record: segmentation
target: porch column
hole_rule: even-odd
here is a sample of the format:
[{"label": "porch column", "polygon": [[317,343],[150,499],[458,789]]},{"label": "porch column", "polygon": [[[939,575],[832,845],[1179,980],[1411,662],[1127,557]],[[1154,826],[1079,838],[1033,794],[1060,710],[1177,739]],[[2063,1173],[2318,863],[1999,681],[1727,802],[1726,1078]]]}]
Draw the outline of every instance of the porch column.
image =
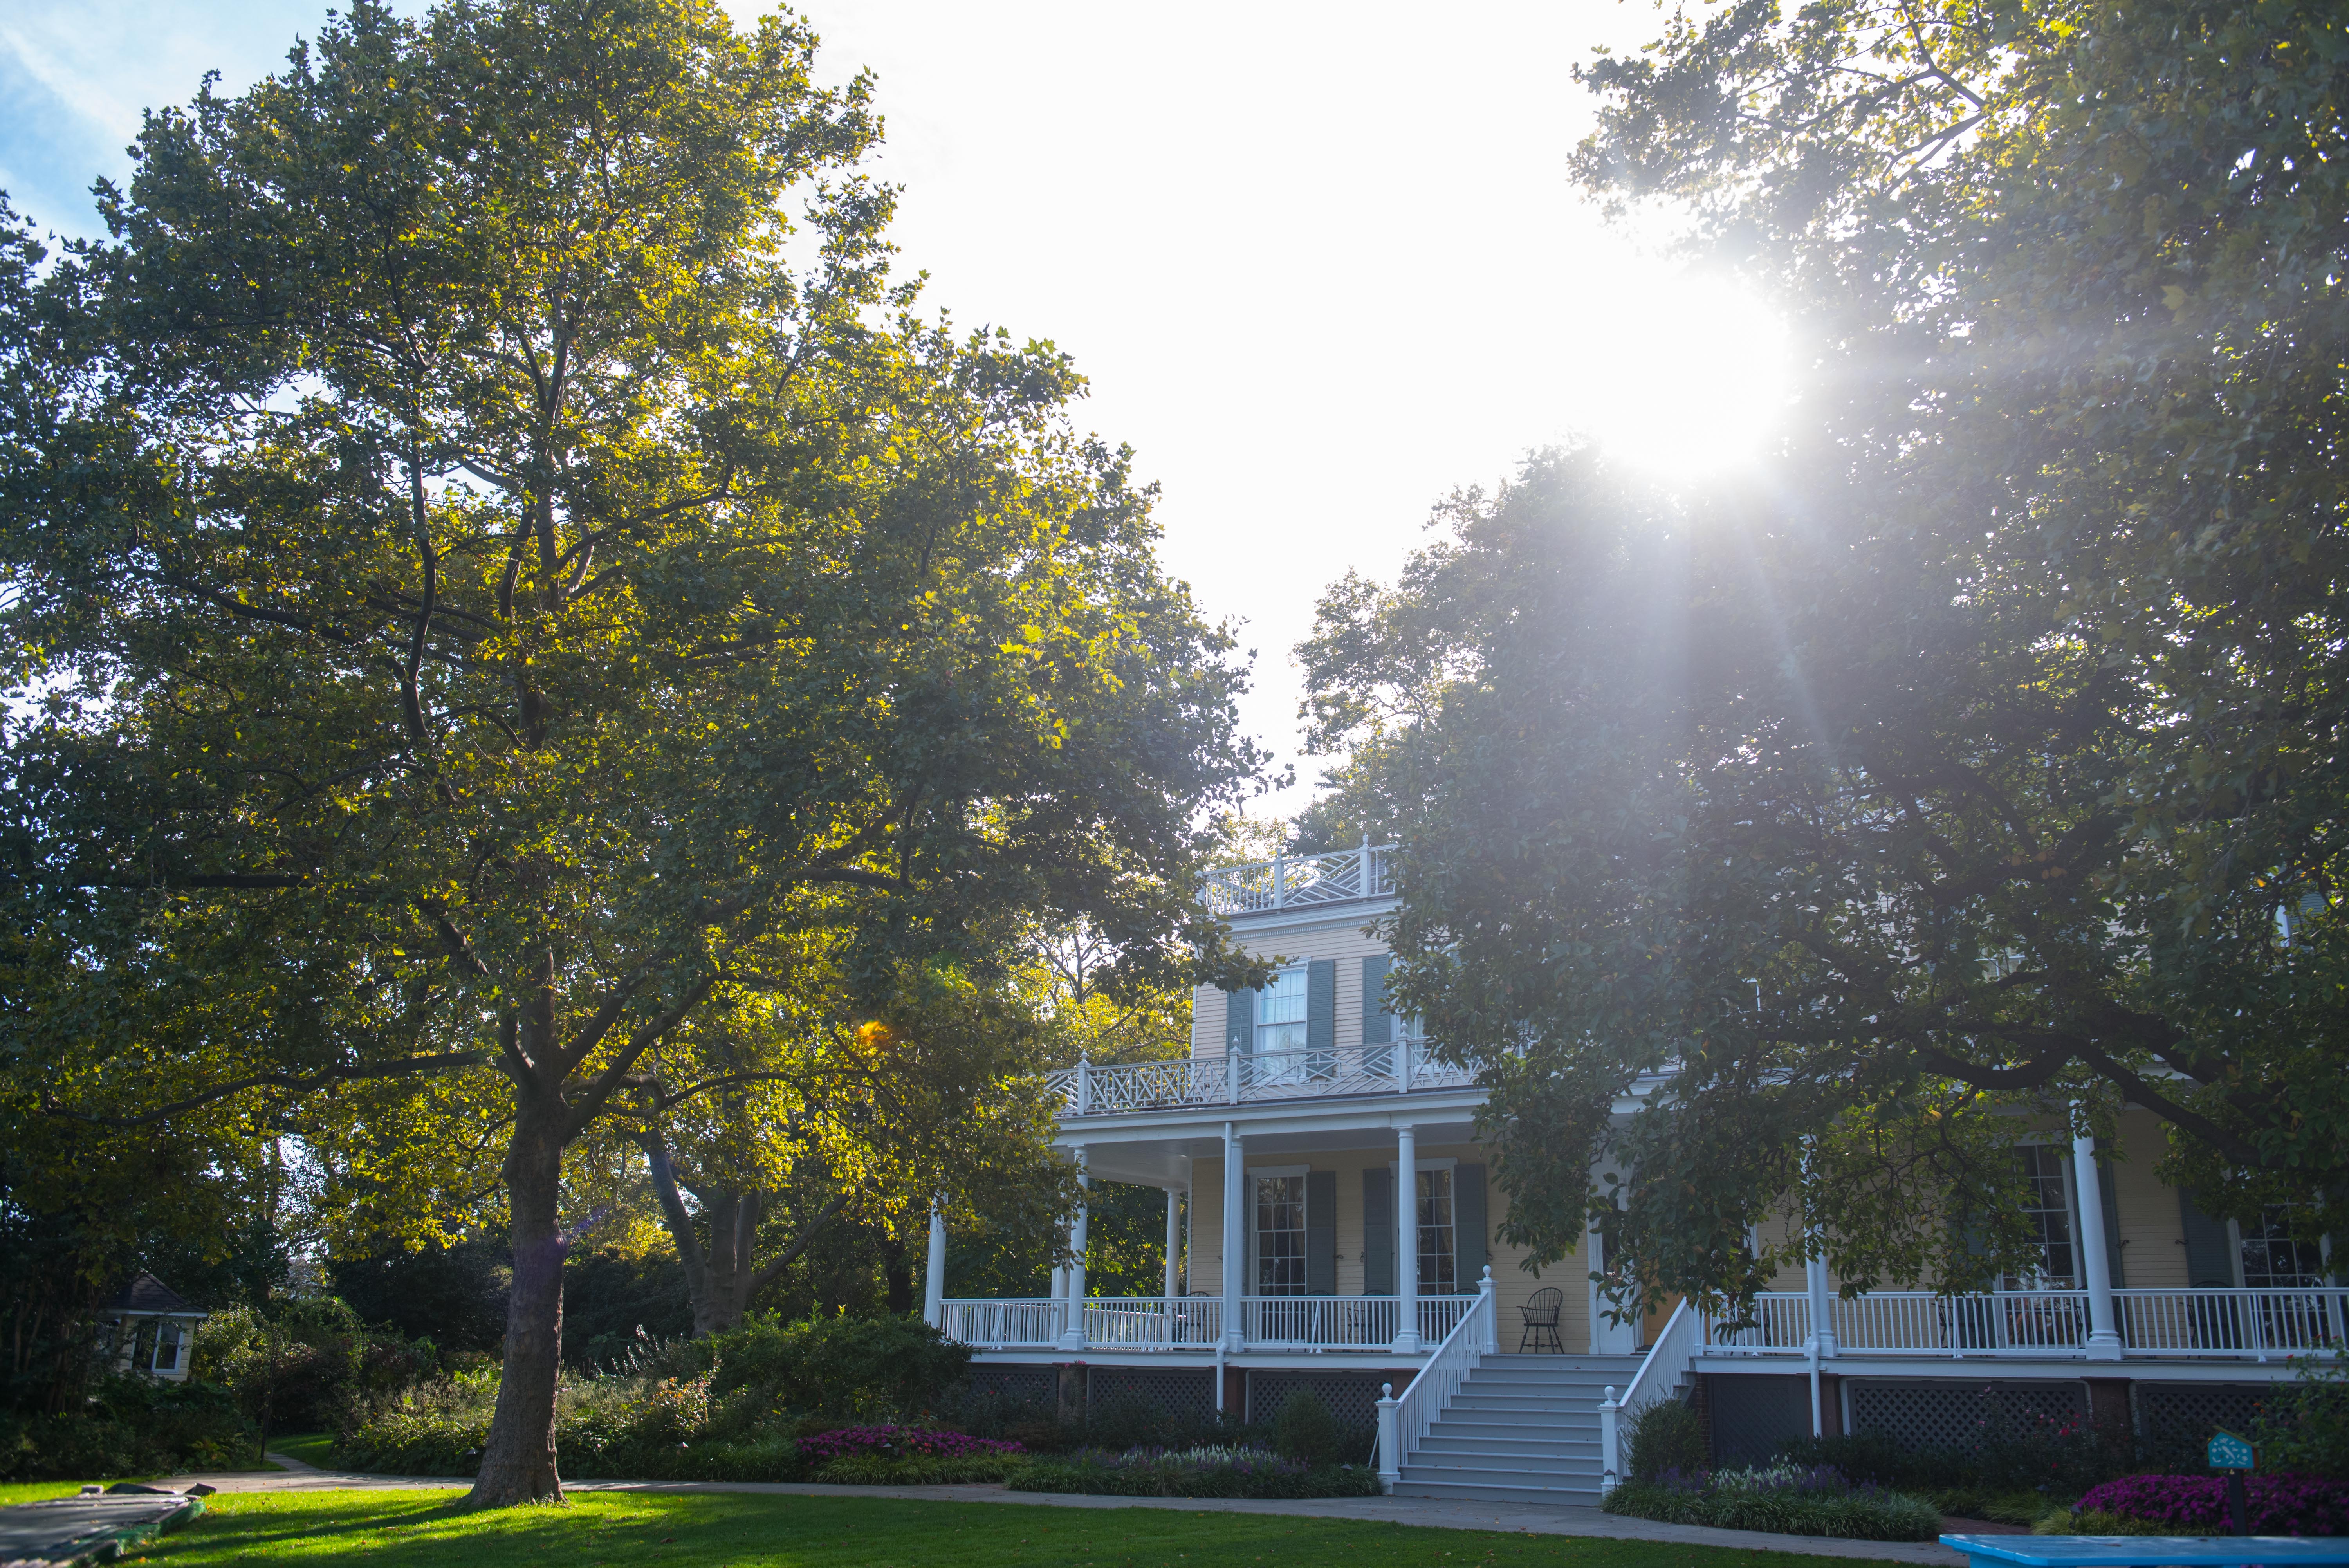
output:
[{"label": "porch column", "polygon": [[1232,1122],[1224,1125],[1224,1204],[1222,1279],[1223,1345],[1227,1352],[1237,1352],[1245,1348],[1242,1315],[1242,1274],[1246,1266],[1246,1185],[1243,1140]]},{"label": "porch column", "polygon": [[1806,1261],[1806,1280],[1812,1325],[1811,1340],[1819,1359],[1832,1359],[1839,1354],[1839,1345],[1835,1331],[1832,1313],[1834,1294],[1829,1283],[1827,1264],[1824,1256],[1815,1255]]},{"label": "porch column", "polygon": [[[1088,1209],[1081,1199],[1071,1226],[1070,1246],[1071,1254],[1067,1278],[1070,1299],[1061,1345],[1064,1350],[1080,1351],[1085,1348],[1086,1257],[1088,1240]],[[1081,1144],[1072,1149],[1078,1170],[1078,1180],[1081,1189],[1089,1190],[1086,1147]]]},{"label": "porch column", "polygon": [[1415,1127],[1407,1124],[1397,1127],[1398,1150],[1395,1189],[1395,1210],[1398,1223],[1396,1272],[1398,1303],[1398,1332],[1392,1347],[1396,1354],[1415,1355],[1422,1350],[1417,1328],[1419,1291],[1418,1270]]},{"label": "porch column", "polygon": [[2093,1135],[2082,1134],[2072,1141],[2083,1270],[2089,1299],[2090,1330],[2084,1351],[2090,1359],[2119,1360],[2122,1356],[2103,1211],[2100,1179]]},{"label": "porch column", "polygon": [[1181,1235],[1180,1231],[1180,1192],[1170,1187],[1166,1191],[1165,1246],[1164,1274],[1164,1295],[1171,1300],[1180,1294]]},{"label": "porch column", "polygon": [[942,1203],[935,1199],[930,1210],[925,1289],[925,1318],[931,1327],[943,1328],[943,1289],[946,1262],[947,1236]]}]

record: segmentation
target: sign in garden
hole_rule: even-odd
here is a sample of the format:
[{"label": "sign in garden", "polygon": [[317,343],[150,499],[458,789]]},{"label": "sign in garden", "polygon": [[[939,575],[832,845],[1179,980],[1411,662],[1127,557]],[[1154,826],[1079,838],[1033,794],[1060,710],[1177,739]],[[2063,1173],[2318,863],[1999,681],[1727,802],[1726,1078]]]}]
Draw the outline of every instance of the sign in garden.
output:
[{"label": "sign in garden", "polygon": [[2257,1449],[2249,1440],[2234,1433],[2220,1428],[2209,1438],[2205,1459],[2209,1468],[2215,1470],[2231,1470],[2249,1471],[2257,1469]]}]

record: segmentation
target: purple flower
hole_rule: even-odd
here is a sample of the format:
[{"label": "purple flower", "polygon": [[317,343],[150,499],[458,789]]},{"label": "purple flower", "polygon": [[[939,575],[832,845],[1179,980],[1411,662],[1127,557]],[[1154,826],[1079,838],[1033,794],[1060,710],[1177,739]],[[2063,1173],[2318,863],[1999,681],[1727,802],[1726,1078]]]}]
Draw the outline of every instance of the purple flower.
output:
[{"label": "purple flower", "polygon": [[[2125,1477],[2093,1489],[2079,1499],[2078,1511],[2104,1511],[2147,1521],[2198,1529],[2222,1529],[2230,1521],[2225,1481],[2220,1478],[2147,1474]],[[2349,1533],[2349,1484],[2292,1474],[2248,1477],[2246,1485],[2249,1521],[2254,1533],[2331,1536]]]}]

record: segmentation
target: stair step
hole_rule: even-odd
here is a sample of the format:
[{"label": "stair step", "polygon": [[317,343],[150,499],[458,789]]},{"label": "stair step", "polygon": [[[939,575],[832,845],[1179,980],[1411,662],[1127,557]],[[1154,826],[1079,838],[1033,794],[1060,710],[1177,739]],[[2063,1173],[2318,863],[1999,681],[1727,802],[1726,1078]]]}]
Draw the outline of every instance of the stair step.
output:
[{"label": "stair step", "polygon": [[1539,1486],[1465,1480],[1462,1481],[1413,1479],[1408,1474],[1395,1485],[1395,1496],[1513,1502],[1557,1506],[1598,1506],[1599,1496],[1595,1479],[1588,1487]]},{"label": "stair step", "polygon": [[1428,1454],[1485,1453],[1506,1453],[1567,1459],[1597,1459],[1601,1446],[1597,1439],[1533,1438],[1520,1435],[1498,1435],[1489,1432],[1454,1435],[1431,1432],[1414,1453],[1414,1459]]}]

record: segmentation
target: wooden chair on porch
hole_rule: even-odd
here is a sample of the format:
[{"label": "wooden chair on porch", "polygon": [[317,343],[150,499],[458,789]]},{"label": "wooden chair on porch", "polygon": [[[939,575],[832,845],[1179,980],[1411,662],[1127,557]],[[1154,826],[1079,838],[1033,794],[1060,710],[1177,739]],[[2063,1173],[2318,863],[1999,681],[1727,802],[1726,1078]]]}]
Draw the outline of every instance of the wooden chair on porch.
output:
[{"label": "wooden chair on porch", "polygon": [[1558,1325],[1563,1302],[1563,1291],[1553,1286],[1535,1291],[1520,1309],[1524,1323],[1519,1349],[1520,1354],[1526,1353],[1529,1343],[1535,1353],[1539,1353],[1546,1339],[1554,1354],[1564,1354]]}]

